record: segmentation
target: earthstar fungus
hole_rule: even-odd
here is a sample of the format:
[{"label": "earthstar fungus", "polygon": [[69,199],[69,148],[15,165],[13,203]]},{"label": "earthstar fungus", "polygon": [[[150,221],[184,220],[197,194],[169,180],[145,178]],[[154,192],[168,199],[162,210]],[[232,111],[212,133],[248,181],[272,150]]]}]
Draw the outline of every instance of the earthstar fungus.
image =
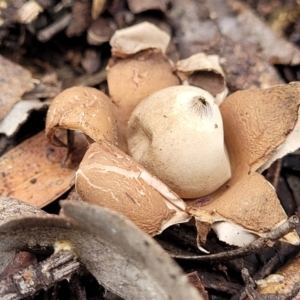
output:
[{"label": "earthstar fungus", "polygon": [[[196,140],[192,138],[193,145],[186,142],[187,135],[182,133],[182,121],[187,113],[190,117],[184,121],[184,125],[195,129],[197,122],[190,116],[191,106],[187,100],[175,118],[174,116],[178,110],[177,103],[180,98],[180,91],[184,87],[173,87],[154,94],[161,101],[159,107],[149,101],[152,95],[141,102],[134,111],[129,122],[128,144],[130,152],[134,158],[156,175],[184,198],[198,198],[187,201],[188,212],[196,218],[198,228],[202,223],[211,224],[221,239],[229,243],[241,246],[250,242],[258,236],[262,236],[273,228],[284,222],[287,218],[272,186],[256,171],[261,171],[273,161],[289,152],[296,150],[300,144],[299,125],[300,83],[290,83],[292,84],[275,86],[268,89],[255,89],[237,92],[226,98],[220,107],[223,120],[225,139],[231,168],[232,176],[226,177],[226,183],[209,192],[190,194],[180,192],[167,176],[171,176],[173,166],[172,155],[177,150],[177,157],[181,153],[181,159],[175,161],[176,174],[183,174],[179,170],[185,168],[177,165],[180,161],[191,169],[201,152],[200,147]],[[299,238],[295,231],[285,236],[284,240],[293,244],[299,244]],[[181,141],[176,144],[174,139],[164,139],[165,135],[175,136],[173,131],[177,131],[176,136]],[[192,147],[196,148],[194,156],[185,155]],[[206,159],[212,164],[217,160],[212,157]],[[164,110],[167,100],[173,103]],[[169,166],[165,175],[159,173]],[[170,93],[172,89],[179,90],[174,94]],[[198,179],[197,187],[201,186],[202,182]],[[206,238],[199,235],[199,241]],[[172,149],[172,154],[164,149]],[[183,182],[183,179],[178,178],[178,182]],[[210,145],[204,142],[205,146]]]},{"label": "earthstar fungus", "polygon": [[148,170],[164,182],[182,198],[194,198],[204,196],[214,191],[226,182],[231,176],[231,171],[224,140],[222,117],[218,107],[211,95],[202,89],[190,86],[173,86],[159,91],[142,100],[133,112],[129,121],[128,132],[128,139],[129,153]]},{"label": "earthstar fungus", "polygon": [[113,55],[108,64],[107,69],[107,79],[110,96],[114,104],[113,108],[115,116],[118,121],[118,139],[119,147],[127,153],[126,134],[127,123],[132,112],[136,105],[144,98],[153,93],[166,87],[179,84],[179,78],[174,74],[172,65],[169,59],[164,55],[170,40],[170,35],[149,22],[144,22],[125,29],[117,30],[110,40]]}]

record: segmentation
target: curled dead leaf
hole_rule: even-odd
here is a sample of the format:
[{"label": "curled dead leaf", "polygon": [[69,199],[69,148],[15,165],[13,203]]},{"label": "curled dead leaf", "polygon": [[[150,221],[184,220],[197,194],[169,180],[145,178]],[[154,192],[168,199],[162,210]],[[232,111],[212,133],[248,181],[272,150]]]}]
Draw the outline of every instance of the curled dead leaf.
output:
[{"label": "curled dead leaf", "polygon": [[107,289],[126,299],[168,299],[181,300],[187,298],[193,300],[203,299],[194,287],[189,284],[188,279],[170,257],[157,243],[128,220],[120,215],[105,208],[84,203],[66,202],[62,204],[65,213],[70,219],[52,215],[42,217],[36,216],[19,217],[0,224],[0,272],[13,258],[10,254],[20,250],[38,246],[42,248],[49,246],[53,247],[55,243],[62,241],[75,251],[79,259],[103,286]]}]

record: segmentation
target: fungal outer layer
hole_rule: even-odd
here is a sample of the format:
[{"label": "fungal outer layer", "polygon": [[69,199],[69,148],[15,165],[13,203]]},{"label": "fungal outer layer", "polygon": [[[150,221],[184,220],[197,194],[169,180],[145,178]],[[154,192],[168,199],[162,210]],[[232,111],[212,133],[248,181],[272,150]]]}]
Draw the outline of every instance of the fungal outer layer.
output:
[{"label": "fungal outer layer", "polygon": [[117,148],[104,141],[99,144],[94,142],[88,150],[85,155],[76,174],[76,178],[75,183],[77,192],[82,198],[86,202],[106,207],[123,214],[151,236],[159,233],[171,225],[187,221],[191,218],[185,211],[186,207],[184,202],[163,183],[148,172],[131,158]]},{"label": "fungal outer layer", "polygon": [[166,56],[158,49],[149,49],[137,53],[126,58],[117,58],[111,59],[107,68],[107,78],[109,93],[115,105],[113,107],[115,116],[118,123],[118,145],[123,151],[127,152],[126,135],[128,121],[132,112],[138,103],[144,98],[153,93],[166,87],[177,85],[179,84],[179,79],[173,72],[172,66]]},{"label": "fungal outer layer", "polygon": [[142,23],[123,29],[116,31],[110,40],[110,44],[112,48],[112,53],[116,56],[121,57],[125,57],[136,53],[143,50],[152,48],[159,49],[164,53],[165,52],[170,41],[170,35],[153,24],[146,22],[142,22]]},{"label": "fungal outer layer", "polygon": [[84,133],[94,141],[99,141],[103,139],[108,141],[114,143],[116,139],[116,126],[114,117],[112,113],[110,99],[102,92],[94,88],[78,86],[66,89],[55,97],[48,110],[46,122],[46,136],[51,143],[58,146],[63,146],[64,144],[56,137],[56,133],[60,128],[65,129],[76,130]]},{"label": "fungal outer layer", "polygon": [[177,74],[183,82],[186,82],[191,85],[199,87],[207,91],[212,94],[215,98],[216,103],[220,104],[228,94],[228,90],[226,86],[225,77],[224,72],[220,64],[218,55],[207,55],[204,53],[197,53],[185,59],[180,60],[176,63],[175,67]]},{"label": "fungal outer layer", "polygon": [[114,104],[114,114],[118,122],[118,145],[124,152],[128,152],[126,138],[127,126],[129,118],[133,110],[140,101],[151,94],[166,87],[177,85],[181,82],[174,72],[173,65],[164,53],[170,41],[170,35],[163,31],[156,26],[148,22],[144,22],[125,29],[117,30],[110,41],[113,55],[108,64],[107,69],[107,78],[109,94]]},{"label": "fungal outer layer", "polygon": [[202,89],[190,86],[174,86],[159,91],[142,100],[133,112],[130,118],[128,128],[128,141],[129,153],[148,170],[159,178],[182,198],[194,198],[203,196],[213,192],[226,182],[231,176],[230,165],[224,141],[223,125],[220,111],[212,96]]}]

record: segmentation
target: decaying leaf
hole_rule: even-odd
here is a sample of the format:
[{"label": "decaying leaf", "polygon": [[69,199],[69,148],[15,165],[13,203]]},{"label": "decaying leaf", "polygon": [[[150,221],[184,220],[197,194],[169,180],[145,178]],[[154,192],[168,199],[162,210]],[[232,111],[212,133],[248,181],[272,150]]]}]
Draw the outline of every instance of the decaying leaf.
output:
[{"label": "decaying leaf", "polygon": [[[189,212],[194,215],[198,221],[210,223],[221,239],[231,244],[240,245],[249,243],[257,235],[262,236],[274,227],[278,226],[287,218],[272,186],[260,175],[256,171],[261,171],[266,164],[300,147],[299,123],[300,89],[300,83],[292,83],[288,85],[281,85],[266,89],[254,89],[236,92],[225,99],[220,107],[223,118],[225,139],[232,169],[232,177],[227,184],[207,197],[212,202],[207,205],[198,207],[201,203],[201,199],[190,202],[191,206]],[[299,244],[299,238],[295,231],[285,236],[285,240],[293,244]]]},{"label": "decaying leaf", "polygon": [[[193,53],[204,52],[207,54],[216,54],[221,57],[222,63],[226,76],[226,83],[230,90],[233,91],[257,87],[263,88],[272,86],[283,82],[276,70],[266,59],[260,48],[259,44],[251,43],[251,34],[244,34],[237,44],[231,37],[242,25],[233,26],[227,36],[222,30],[222,26],[229,26],[232,21],[234,13],[228,4],[231,1],[216,0],[212,1],[208,0],[186,0],[184,7],[180,0],[172,0],[173,9],[170,10],[170,15],[176,24],[175,29],[175,36],[178,41],[178,48],[182,58],[190,57]],[[247,31],[251,31],[252,23]]]},{"label": "decaying leaf", "polygon": [[48,101],[42,102],[38,100],[22,100],[18,102],[17,102],[7,115],[1,122],[0,120],[0,133],[4,133],[6,136],[10,137],[15,134],[23,123],[27,120],[29,116],[31,111],[41,109],[41,108],[49,106],[51,104]]},{"label": "decaying leaf", "polygon": [[83,200],[88,203],[100,205],[121,213],[150,235],[154,235],[159,233],[171,225],[188,221],[191,217],[185,212],[186,208],[184,201],[178,195],[173,192],[162,182],[150,173],[130,157],[117,148],[103,141],[100,143],[94,143],[90,146],[85,155],[76,174],[76,190]]},{"label": "decaying leaf", "polygon": [[93,206],[86,203],[78,203],[66,201],[61,204],[66,215],[75,221],[58,216],[50,215],[43,217],[34,216],[20,217],[0,224],[0,273],[12,258],[10,254],[23,249],[37,246],[41,247],[52,246],[58,242],[63,243],[75,251],[79,259],[105,288],[126,299],[169,299],[180,300],[185,299],[198,300],[203,299],[193,286],[189,284],[188,279],[164,250],[152,239],[124,217],[103,207]]},{"label": "decaying leaf", "polygon": [[4,118],[14,105],[17,101],[21,100],[22,95],[26,92],[30,90],[34,87],[33,83],[31,81],[31,75],[29,71],[5,58],[2,56],[0,56],[0,72],[1,76],[0,85],[0,105],[1,109],[0,114],[0,121]]},{"label": "decaying leaf", "polygon": [[71,154],[63,167],[61,162],[65,158],[67,151],[65,148],[54,147],[47,142],[44,131],[28,139],[2,156],[0,159],[1,178],[0,183],[0,194],[16,198],[37,207],[42,207],[48,204],[72,187],[74,183],[75,173],[78,166],[86,149],[87,145],[85,138],[81,135],[77,135],[75,142],[75,149]]}]

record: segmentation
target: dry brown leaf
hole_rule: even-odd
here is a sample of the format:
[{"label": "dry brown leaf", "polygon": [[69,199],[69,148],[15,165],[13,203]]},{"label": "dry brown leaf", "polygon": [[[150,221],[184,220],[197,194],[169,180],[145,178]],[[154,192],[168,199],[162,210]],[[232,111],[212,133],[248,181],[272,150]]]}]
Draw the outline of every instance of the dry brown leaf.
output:
[{"label": "dry brown leaf", "polygon": [[77,202],[67,201],[63,203],[64,213],[75,221],[58,216],[50,215],[44,217],[32,216],[17,218],[0,224],[0,273],[13,258],[12,254],[19,250],[37,246],[43,247],[52,246],[56,243],[64,243],[77,254],[78,258],[105,288],[126,299],[171,299],[178,300],[186,299],[195,300],[204,299],[189,282],[187,278],[170,257],[156,242],[138,228],[126,218],[105,208]]},{"label": "dry brown leaf", "polygon": [[0,83],[1,81],[0,88],[0,105],[1,109],[0,114],[0,122],[4,118],[14,105],[17,101],[21,100],[22,95],[26,92],[30,91],[34,86],[31,80],[31,76],[30,72],[19,65],[14,63],[0,55]]},{"label": "dry brown leaf", "polygon": [[87,145],[84,136],[78,135],[76,139],[75,150],[71,154],[64,167],[61,162],[66,157],[67,149],[55,147],[48,143],[44,131],[28,139],[2,156],[0,159],[1,178],[0,183],[0,194],[13,197],[37,207],[42,207],[48,204],[72,187],[74,183],[75,173],[85,151]]}]

